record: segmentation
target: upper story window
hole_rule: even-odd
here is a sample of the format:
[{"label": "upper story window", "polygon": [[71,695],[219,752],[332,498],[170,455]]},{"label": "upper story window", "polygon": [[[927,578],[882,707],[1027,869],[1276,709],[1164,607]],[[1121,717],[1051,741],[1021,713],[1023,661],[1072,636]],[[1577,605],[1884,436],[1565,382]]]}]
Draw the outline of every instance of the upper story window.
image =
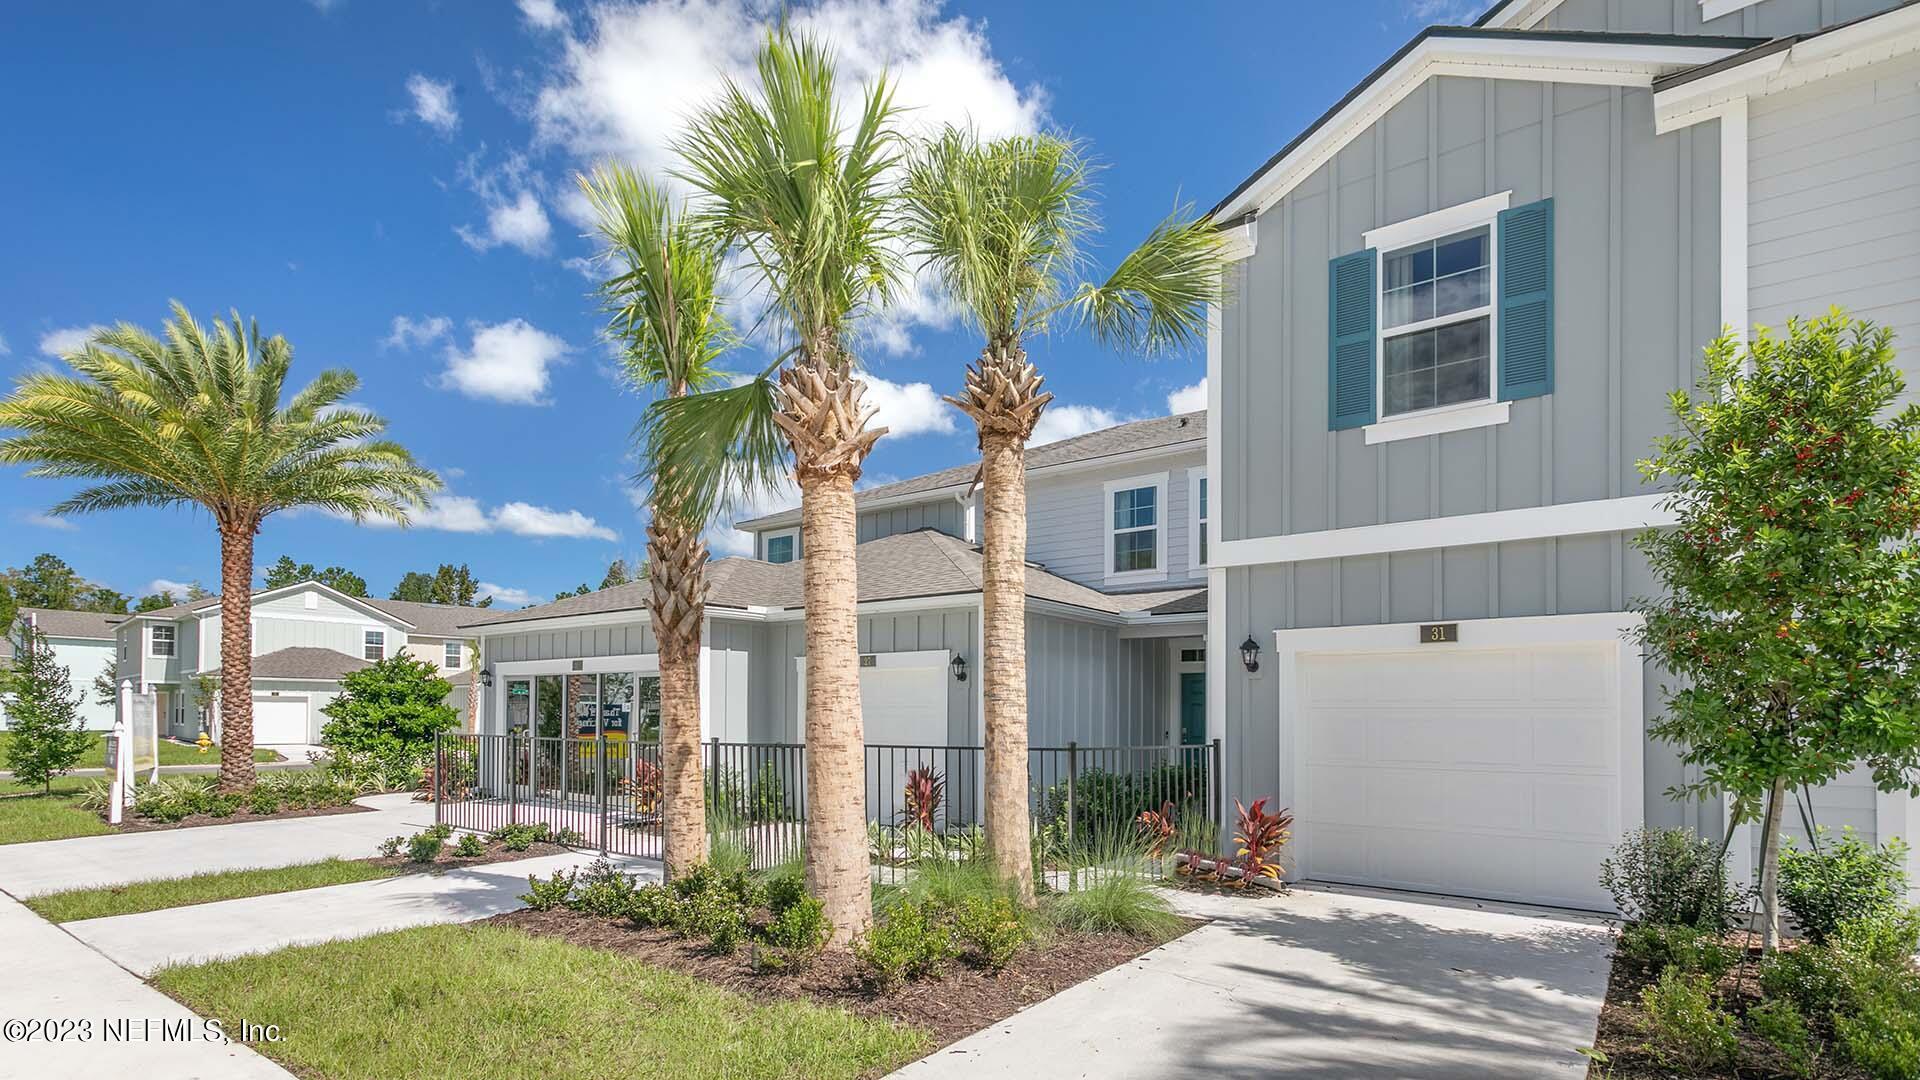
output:
[{"label": "upper story window", "polygon": [[170,625],[157,624],[150,627],[150,655],[159,658],[173,658],[176,654],[176,628]]},{"label": "upper story window", "polygon": [[451,669],[460,669],[463,665],[463,648],[460,642],[445,642],[444,649],[443,667]]},{"label": "upper story window", "polygon": [[1493,328],[1491,226],[1482,226],[1390,251],[1382,256],[1380,309],[1382,343],[1381,414],[1383,418],[1463,403],[1483,401],[1491,397],[1491,343]]},{"label": "upper story window", "polygon": [[363,658],[369,661],[377,662],[385,659],[385,630],[371,629],[363,631]]},{"label": "upper story window", "polygon": [[1192,552],[1190,563],[1193,569],[1203,568],[1208,564],[1209,550],[1209,526],[1210,522],[1208,477],[1202,472],[1195,471],[1190,473],[1189,505],[1190,509],[1190,541]]},{"label": "upper story window", "polygon": [[799,534],[797,528],[783,531],[765,534],[764,543],[765,562],[773,563],[789,563],[799,557]]},{"label": "upper story window", "polygon": [[1110,582],[1163,579],[1166,575],[1164,512],[1166,500],[1166,474],[1107,482],[1104,490],[1107,514],[1105,578]]}]

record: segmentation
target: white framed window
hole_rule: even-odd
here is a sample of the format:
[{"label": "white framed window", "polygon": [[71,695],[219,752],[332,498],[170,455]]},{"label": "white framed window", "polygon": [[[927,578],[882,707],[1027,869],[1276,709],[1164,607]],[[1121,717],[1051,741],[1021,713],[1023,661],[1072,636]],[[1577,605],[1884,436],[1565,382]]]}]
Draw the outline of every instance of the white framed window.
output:
[{"label": "white framed window", "polygon": [[463,665],[463,645],[459,642],[445,642],[444,646],[443,667],[450,669],[460,669]]},{"label": "white framed window", "polygon": [[1366,232],[1366,244],[1380,252],[1377,279],[1375,385],[1377,422],[1365,428],[1365,441],[1370,444],[1506,422],[1509,404],[1497,400],[1497,233],[1499,213],[1508,208],[1510,192],[1501,193]]},{"label": "white framed window", "polygon": [[385,659],[385,631],[380,629],[366,629],[363,634],[363,658],[369,661],[377,662]]},{"label": "white framed window", "polygon": [[1168,473],[1109,481],[1104,485],[1103,514],[1105,521],[1105,580],[1110,583],[1163,580],[1167,577],[1165,516]]},{"label": "white framed window", "polygon": [[763,534],[764,560],[770,563],[789,563],[800,557],[800,535],[797,527]]},{"label": "white framed window", "polygon": [[1209,483],[1206,473],[1201,470],[1189,470],[1188,514],[1189,526],[1188,530],[1190,555],[1189,566],[1192,571],[1206,568],[1209,556],[1210,533]]},{"label": "white framed window", "polygon": [[156,624],[149,628],[150,656],[158,658],[173,658],[176,654],[176,628],[170,625]]}]

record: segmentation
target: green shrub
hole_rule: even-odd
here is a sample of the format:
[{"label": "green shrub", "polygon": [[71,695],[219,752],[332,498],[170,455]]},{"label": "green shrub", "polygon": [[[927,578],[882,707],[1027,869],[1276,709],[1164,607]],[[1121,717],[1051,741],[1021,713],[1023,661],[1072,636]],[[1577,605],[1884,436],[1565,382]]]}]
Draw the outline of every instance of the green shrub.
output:
[{"label": "green shrub", "polygon": [[[1084,769],[1074,781],[1071,819],[1075,847],[1083,846],[1105,833],[1131,830],[1141,811],[1158,811],[1169,801],[1186,817],[1185,808],[1205,797],[1207,766],[1198,762],[1177,764],[1163,764],[1137,772],[1118,773],[1099,768]],[[1064,845],[1068,820],[1068,786],[1064,781],[1046,789],[1037,821],[1041,829],[1057,837],[1056,843]]]},{"label": "green shrub", "polygon": [[912,903],[940,912],[951,912],[974,899],[989,900],[1008,895],[1006,886],[997,879],[989,865],[983,862],[953,862],[942,858],[921,863],[898,884],[882,889],[878,897],[879,907],[884,911],[899,903]]},{"label": "green shrub", "polygon": [[474,833],[463,833],[453,847],[453,855],[464,858],[474,858],[485,854],[486,848],[485,843],[479,835]]},{"label": "green shrub", "polygon": [[1843,1054],[1878,1080],[1909,1080],[1920,1075],[1920,989],[1911,977],[1904,980],[1880,979],[1870,988],[1857,988],[1848,1011],[1834,1015],[1834,1027]]},{"label": "green shrub", "polygon": [[321,772],[332,782],[351,789],[357,794],[370,794],[418,789],[423,783],[425,770],[431,755],[431,747],[384,746],[365,750],[331,745],[327,756],[321,760]]},{"label": "green shrub", "polygon": [[563,827],[557,831],[553,831],[541,838],[566,847],[587,847],[586,837],[580,832],[570,827]]},{"label": "green shrub", "polygon": [[768,970],[784,970],[804,964],[820,954],[831,937],[832,927],[824,915],[824,903],[803,893],[798,899],[786,903],[762,930],[766,948],[756,949],[755,961],[758,967]]},{"label": "green shrub", "polygon": [[423,831],[444,841],[452,837],[453,827],[450,823],[441,822],[428,827]]},{"label": "green shrub", "polygon": [[529,875],[529,892],[518,897],[530,910],[545,911],[565,905],[573,890],[575,874],[555,869],[548,880],[543,882],[533,875]]},{"label": "green shrub", "polygon": [[1702,973],[1717,978],[1730,969],[1737,957],[1717,936],[1685,926],[1633,924],[1622,931],[1618,949],[1620,956],[1655,975],[1670,967],[1686,974]]},{"label": "green shrub", "polygon": [[547,839],[548,830],[544,824],[538,825],[519,823],[497,828],[488,834],[488,839],[500,843],[506,850],[518,852],[528,850],[535,842]]},{"label": "green shrub", "polygon": [[1790,842],[1780,853],[1780,901],[1812,941],[1820,944],[1837,934],[1841,925],[1896,909],[1906,890],[1905,845],[1898,841],[1876,848],[1863,842],[1848,829],[1837,842],[1827,838],[1817,849],[1801,850]]},{"label": "green shrub", "polygon": [[441,836],[429,828],[415,835],[407,843],[407,859],[413,863],[425,864],[433,862],[440,852],[445,842]]},{"label": "green shrub", "polygon": [[955,909],[953,916],[953,934],[959,954],[970,963],[993,971],[1002,970],[1031,936],[1014,902],[1004,895],[989,899],[971,898]]},{"label": "green shrub", "polygon": [[1657,983],[1642,990],[1642,1003],[1647,1015],[1653,1051],[1665,1063],[1697,1070],[1713,1068],[1732,1062],[1738,1046],[1737,1020],[1714,1005],[1711,978],[1670,969],[1663,973]]},{"label": "green shrub", "polygon": [[884,991],[897,986],[904,980],[923,978],[937,973],[956,953],[950,929],[938,913],[912,901],[903,901],[896,904],[855,943],[854,950],[862,979],[876,989]]},{"label": "green shrub", "polygon": [[1755,1034],[1773,1048],[1783,1070],[1796,1078],[1811,1076],[1819,1052],[1803,1015],[1791,1000],[1782,998],[1763,1001],[1748,1011],[1746,1021]]},{"label": "green shrub", "polygon": [[578,875],[572,896],[566,903],[569,908],[589,915],[612,917],[626,914],[638,888],[633,877],[620,871],[605,858],[597,859]]},{"label": "green shrub", "polygon": [[706,938],[715,952],[732,953],[746,940],[749,931],[748,912],[762,901],[762,885],[744,871],[724,872],[708,864],[702,864],[668,884],[664,923],[682,936]]},{"label": "green shrub", "polygon": [[763,893],[766,905],[776,917],[807,898],[803,872],[791,872],[784,866],[766,876],[763,883]]},{"label": "green shrub", "polygon": [[1601,864],[1600,883],[1610,893],[1620,913],[1631,922],[1694,927],[1713,932],[1724,931],[1739,921],[1745,900],[1729,883],[1720,843],[1698,838],[1690,829],[1637,828],[1628,833]]},{"label": "green shrub", "polygon": [[1824,945],[1807,943],[1796,949],[1779,951],[1762,962],[1760,973],[1761,990],[1769,997],[1792,999],[1808,1016],[1841,1015],[1868,998],[1907,991],[1920,992],[1920,977],[1913,969],[1913,955],[1920,946],[1920,912],[1902,908],[1842,925],[1837,936]]},{"label": "green shrub", "polygon": [[388,858],[397,857],[406,842],[406,838],[402,836],[391,836],[380,842],[378,849],[380,856]]},{"label": "green shrub", "polygon": [[[0,755],[16,783],[50,791],[51,780],[70,771],[94,744],[78,711],[83,696],[72,689],[68,668],[56,662],[55,653],[43,634],[29,625],[23,630],[11,672],[0,672],[0,703],[7,707],[9,737]],[[0,638],[9,637],[14,627],[10,608],[4,620],[0,620]]]},{"label": "green shrub", "polygon": [[674,894],[663,885],[649,884],[638,889],[629,900],[625,915],[637,928],[648,929],[673,925],[675,912],[678,901]]},{"label": "green shrub", "polygon": [[274,789],[263,785],[254,787],[249,796],[248,807],[251,813],[258,815],[267,815],[277,813],[281,808],[281,799]]},{"label": "green shrub", "polygon": [[407,752],[424,756],[431,752],[436,734],[452,730],[459,720],[456,711],[445,703],[452,685],[439,675],[439,666],[399,652],[342,677],[341,692],[321,709],[329,719],[322,729],[321,742],[336,750],[384,753]]},{"label": "green shrub", "polygon": [[1077,888],[1049,899],[1043,910],[1054,924],[1064,929],[1087,933],[1117,933],[1153,940],[1165,939],[1174,935],[1183,924],[1164,895],[1143,875],[1121,870],[1082,875]]}]

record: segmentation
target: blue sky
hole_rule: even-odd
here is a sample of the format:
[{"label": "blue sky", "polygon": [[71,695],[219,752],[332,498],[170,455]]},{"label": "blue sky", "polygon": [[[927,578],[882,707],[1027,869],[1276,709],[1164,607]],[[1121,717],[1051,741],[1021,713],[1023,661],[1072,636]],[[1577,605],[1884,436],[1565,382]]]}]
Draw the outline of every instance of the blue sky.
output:
[{"label": "blue sky", "polygon": [[[392,434],[447,479],[447,494],[413,529],[369,528],[311,513],[272,516],[258,539],[259,565],[280,556],[353,568],[382,596],[405,571],[464,561],[507,599],[537,598],[599,577],[612,557],[637,555],[645,540],[629,487],[628,432],[644,403],[615,379],[581,261],[590,251],[571,181],[575,170],[609,156],[663,170],[676,119],[711,90],[716,70],[740,70],[772,5],[738,0],[631,3],[537,0],[416,3],[405,0],[209,0],[92,7],[46,2],[15,7],[0,38],[0,98],[10,101],[9,160],[0,181],[0,375],[8,381],[52,359],[80,328],[125,320],[156,330],[173,298],[205,320],[234,308],[294,343],[296,383],[325,367],[350,366],[364,381],[354,400],[389,418]],[[1181,199],[1210,206],[1428,21],[1470,21],[1475,4],[1420,0],[1285,5],[1284,12],[1228,3],[939,3],[922,0],[833,0],[794,7],[796,21],[836,39],[849,74],[890,68],[916,124],[967,120],[989,132],[1049,129],[1085,138],[1100,162],[1105,235],[1092,257],[1109,263]],[[130,511],[53,521],[43,515],[71,486],[0,469],[0,568],[54,550],[89,578],[135,595],[160,582],[217,582],[216,535],[199,511]],[[977,345],[936,294],[921,287],[860,343],[894,433],[868,459],[870,483],[963,462],[973,450],[965,419],[941,404]],[[1065,333],[1032,345],[1056,398],[1048,434],[1169,411],[1169,397],[1203,377],[1200,355],[1144,363]],[[722,553],[740,537],[722,528],[712,538]]]}]

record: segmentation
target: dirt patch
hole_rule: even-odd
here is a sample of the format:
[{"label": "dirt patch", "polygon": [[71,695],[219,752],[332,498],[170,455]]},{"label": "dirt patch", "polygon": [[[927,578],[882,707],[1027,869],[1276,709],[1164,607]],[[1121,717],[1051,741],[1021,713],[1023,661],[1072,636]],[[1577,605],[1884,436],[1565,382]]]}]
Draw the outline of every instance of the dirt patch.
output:
[{"label": "dirt patch", "polygon": [[537,842],[522,851],[510,850],[496,843],[489,843],[484,854],[472,857],[461,857],[452,854],[452,843],[448,842],[432,863],[416,863],[402,855],[390,857],[375,857],[363,860],[373,865],[398,869],[405,873],[428,872],[435,873],[490,864],[569,853],[570,849],[549,842]]},{"label": "dirt patch", "polygon": [[[485,920],[532,934],[558,937],[579,945],[620,953],[764,1000],[795,998],[909,1025],[931,1033],[937,1046],[944,1046],[1098,974],[1125,963],[1165,942],[1125,936],[1059,933],[1023,949],[1005,969],[996,973],[969,968],[956,960],[941,977],[911,982],[886,993],[875,993],[861,984],[853,957],[845,952],[827,952],[799,972],[755,973],[748,946],[730,957],[711,954],[703,942],[678,937],[664,929],[637,929],[622,921],[557,909],[546,911],[520,910]],[[1202,923],[1187,919],[1182,934]]]},{"label": "dirt patch", "polygon": [[161,822],[129,815],[115,830],[122,832],[144,832],[232,824],[250,821],[261,821],[323,816],[371,811],[373,808],[352,804],[340,806],[284,810],[269,814],[257,814],[243,807],[224,817],[202,814],[190,815],[177,822]]}]

